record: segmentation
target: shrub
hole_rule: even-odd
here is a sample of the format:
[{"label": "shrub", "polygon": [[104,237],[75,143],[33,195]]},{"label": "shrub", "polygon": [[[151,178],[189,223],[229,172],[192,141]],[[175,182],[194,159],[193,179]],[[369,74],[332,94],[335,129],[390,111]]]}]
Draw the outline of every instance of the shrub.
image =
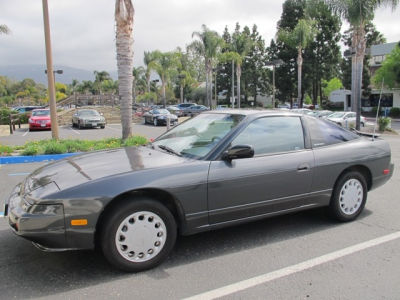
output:
[{"label": "shrub", "polygon": [[12,111],[8,108],[0,108],[0,125],[8,125],[9,123],[9,116],[11,112]]},{"label": "shrub", "polygon": [[66,145],[55,140],[51,140],[46,144],[44,146],[44,154],[59,154],[66,153],[67,151],[67,147],[65,146]]},{"label": "shrub", "polygon": [[0,145],[0,156],[7,156],[11,155],[11,154],[13,151],[12,147],[4,145]]},{"label": "shrub", "polygon": [[34,144],[30,144],[26,146],[22,152],[21,155],[30,156],[37,155],[39,152],[38,146]]},{"label": "shrub", "polygon": [[390,114],[388,114],[392,117],[396,117],[394,118],[400,117],[400,108],[398,107],[392,107],[390,111]]},{"label": "shrub", "polygon": [[378,120],[379,127],[379,131],[383,132],[387,128],[390,123],[391,119],[386,117],[380,117]]}]

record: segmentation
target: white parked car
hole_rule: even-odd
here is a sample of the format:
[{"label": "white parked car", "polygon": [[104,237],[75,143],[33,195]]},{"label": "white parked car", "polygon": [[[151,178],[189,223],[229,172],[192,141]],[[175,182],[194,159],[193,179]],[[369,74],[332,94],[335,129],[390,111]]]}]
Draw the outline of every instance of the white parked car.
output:
[{"label": "white parked car", "polygon": [[[343,127],[349,128],[350,127],[355,127],[356,121],[356,113],[354,112],[335,112],[327,117],[327,119]],[[366,123],[366,121],[365,117],[361,116],[360,119],[360,124],[363,128],[364,127]]]}]

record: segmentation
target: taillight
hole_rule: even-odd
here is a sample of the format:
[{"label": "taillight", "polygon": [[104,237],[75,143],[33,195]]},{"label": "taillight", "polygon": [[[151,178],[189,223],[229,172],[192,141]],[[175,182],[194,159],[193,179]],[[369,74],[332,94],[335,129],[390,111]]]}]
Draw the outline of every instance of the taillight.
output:
[{"label": "taillight", "polygon": [[383,172],[384,175],[386,175],[390,173],[390,170],[388,169],[384,169]]}]

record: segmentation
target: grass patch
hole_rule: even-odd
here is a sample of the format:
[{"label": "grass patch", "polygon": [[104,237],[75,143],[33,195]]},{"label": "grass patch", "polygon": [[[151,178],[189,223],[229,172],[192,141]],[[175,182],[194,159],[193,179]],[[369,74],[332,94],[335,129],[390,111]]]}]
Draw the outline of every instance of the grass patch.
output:
[{"label": "grass patch", "polygon": [[9,146],[3,145],[0,144],[0,156],[7,156],[11,155],[12,151],[13,153],[13,148]]},{"label": "grass patch", "polygon": [[58,154],[80,152],[85,152],[109,149],[113,149],[123,147],[146,145],[148,141],[144,136],[133,136],[123,141],[118,138],[110,138],[99,140],[45,140],[30,142],[27,143],[23,146],[15,146],[15,147],[0,145],[0,156],[8,156],[17,151],[22,155],[28,156],[46,154]]}]

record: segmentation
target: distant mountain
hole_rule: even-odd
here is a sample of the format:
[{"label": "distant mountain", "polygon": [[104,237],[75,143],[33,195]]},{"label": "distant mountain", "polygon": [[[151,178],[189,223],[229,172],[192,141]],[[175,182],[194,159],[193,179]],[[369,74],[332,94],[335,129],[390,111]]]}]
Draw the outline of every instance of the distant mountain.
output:
[{"label": "distant mountain", "polygon": [[[32,78],[36,83],[41,83],[47,86],[47,77],[44,71],[47,68],[43,65],[0,65],[0,76],[6,76],[12,79],[18,80],[22,80],[26,78]],[[93,71],[91,71],[65,66],[55,66],[53,70],[63,70],[63,74],[56,74],[56,81],[66,84],[70,84],[74,78],[79,81],[88,80],[94,81],[95,77]],[[117,71],[110,71],[109,73],[111,77],[115,80],[117,79]],[[102,69],[97,71],[103,71]]]}]

